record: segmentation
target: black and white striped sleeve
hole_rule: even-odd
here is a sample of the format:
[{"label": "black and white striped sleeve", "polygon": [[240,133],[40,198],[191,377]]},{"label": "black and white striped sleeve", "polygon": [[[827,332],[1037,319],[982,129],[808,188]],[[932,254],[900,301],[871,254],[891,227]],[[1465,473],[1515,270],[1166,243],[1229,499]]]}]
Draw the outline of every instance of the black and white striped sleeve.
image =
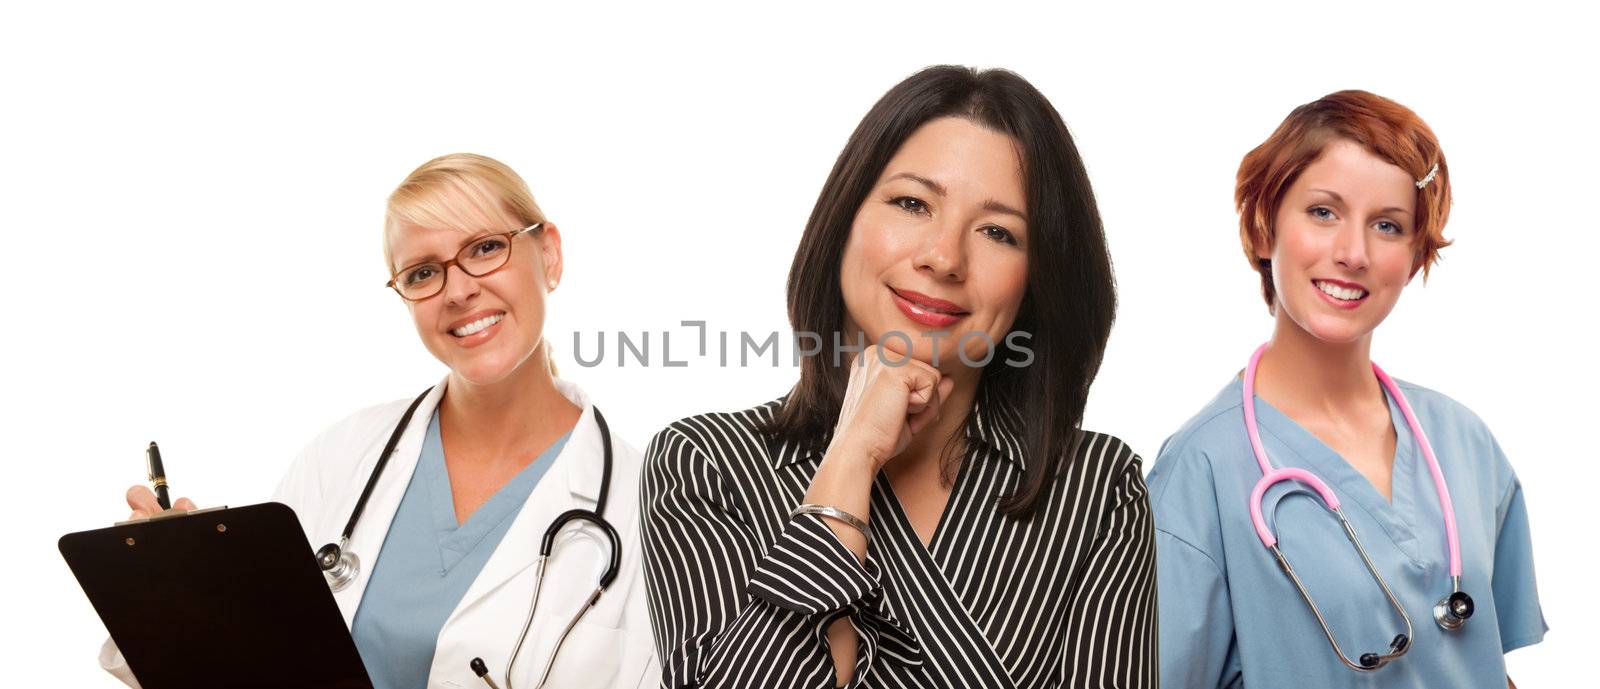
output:
[{"label": "black and white striped sleeve", "polygon": [[802,515],[789,520],[774,543],[768,548],[747,519],[746,507],[735,502],[717,464],[680,431],[670,427],[656,436],[647,448],[641,492],[644,559],[652,622],[666,687],[785,687],[820,689],[835,687],[835,673],[824,630],[832,621],[848,614],[862,641],[852,686],[859,686],[876,657],[881,633],[905,634],[880,614],[882,590],[876,565],[859,561],[817,516]]},{"label": "black and white striped sleeve", "polygon": [[1079,577],[1075,580],[1069,607],[1068,636],[1063,659],[1069,686],[1153,689],[1159,686],[1156,568],[1154,522],[1138,456],[1123,446],[1117,449],[1126,455],[1126,461],[1109,463],[1113,473],[1105,477],[1104,515]]}]

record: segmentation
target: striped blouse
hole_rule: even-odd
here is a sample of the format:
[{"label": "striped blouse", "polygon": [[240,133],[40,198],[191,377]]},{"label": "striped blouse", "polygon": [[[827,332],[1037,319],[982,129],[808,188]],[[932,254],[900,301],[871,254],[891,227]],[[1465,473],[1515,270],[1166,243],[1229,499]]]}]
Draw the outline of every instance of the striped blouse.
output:
[{"label": "striped blouse", "polygon": [[817,515],[786,516],[802,499],[823,455],[765,435],[756,429],[782,406],[783,398],[742,412],[705,414],[680,420],[655,436],[647,450],[641,491],[644,556],[650,611],[666,687],[834,688],[836,678],[824,630],[834,620],[847,615],[861,640],[852,687],[1154,687],[1158,685],[1155,574],[1152,518],[1137,455],[1115,437],[1088,432],[1074,459],[1043,491],[1036,515],[1024,521],[998,513],[995,500],[1017,488],[1026,462],[1015,408],[979,401],[965,429],[966,448],[948,505],[929,545],[924,547],[882,473],[872,486],[870,539],[864,563],[843,546]]}]

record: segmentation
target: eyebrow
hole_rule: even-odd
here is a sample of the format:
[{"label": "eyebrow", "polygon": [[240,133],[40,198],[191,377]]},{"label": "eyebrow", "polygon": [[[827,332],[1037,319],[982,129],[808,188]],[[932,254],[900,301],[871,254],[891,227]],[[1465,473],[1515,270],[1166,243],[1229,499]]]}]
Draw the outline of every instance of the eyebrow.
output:
[{"label": "eyebrow", "polygon": [[[1321,193],[1331,197],[1334,201],[1342,204],[1345,203],[1341,195],[1334,191],[1321,189],[1312,188],[1307,190],[1311,192]],[[1391,212],[1400,214],[1411,215],[1411,211],[1400,207],[1390,206],[1380,210],[1380,212],[1389,213]]]},{"label": "eyebrow", "polygon": [[1027,221],[1026,215],[1020,211],[996,200],[991,199],[984,202],[983,207],[986,211],[1012,215],[1025,222]]},{"label": "eyebrow", "polygon": [[[911,172],[901,172],[890,176],[886,181],[901,179],[909,180],[925,186],[939,196],[948,196],[948,191],[945,186],[935,181]],[[980,206],[986,211],[1004,214],[1012,215],[1025,222],[1027,221],[1027,217],[1023,212],[995,199],[988,199]]]},{"label": "eyebrow", "polygon": [[891,181],[897,179],[906,179],[920,184],[928,188],[938,195],[943,196],[947,195],[947,188],[943,185],[935,181],[919,175],[909,172],[901,172],[889,177],[886,181]]},{"label": "eyebrow", "polygon": [[[443,262],[449,259],[439,257],[430,251],[407,261],[397,261],[400,270],[426,263],[435,262]],[[461,243],[459,247],[451,254],[452,258],[473,243],[482,239],[499,233],[484,231],[473,235]]]}]

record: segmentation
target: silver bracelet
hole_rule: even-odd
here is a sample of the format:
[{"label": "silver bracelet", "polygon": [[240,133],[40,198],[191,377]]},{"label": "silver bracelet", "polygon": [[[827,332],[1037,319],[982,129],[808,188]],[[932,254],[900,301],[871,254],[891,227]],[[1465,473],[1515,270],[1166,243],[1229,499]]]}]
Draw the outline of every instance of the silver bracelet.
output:
[{"label": "silver bracelet", "polygon": [[835,519],[844,523],[860,531],[863,536],[869,536],[869,526],[867,522],[854,515],[832,506],[808,503],[799,505],[788,514],[790,518],[804,514],[812,514]]}]

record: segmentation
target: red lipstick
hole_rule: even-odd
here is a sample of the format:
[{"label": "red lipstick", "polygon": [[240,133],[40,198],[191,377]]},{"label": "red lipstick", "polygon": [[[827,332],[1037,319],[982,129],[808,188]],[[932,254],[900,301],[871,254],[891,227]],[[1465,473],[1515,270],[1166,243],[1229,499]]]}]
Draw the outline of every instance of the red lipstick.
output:
[{"label": "red lipstick", "polygon": [[949,301],[907,290],[899,290],[889,287],[896,305],[910,320],[924,326],[934,328],[943,328],[955,323],[970,313],[961,306]]}]

